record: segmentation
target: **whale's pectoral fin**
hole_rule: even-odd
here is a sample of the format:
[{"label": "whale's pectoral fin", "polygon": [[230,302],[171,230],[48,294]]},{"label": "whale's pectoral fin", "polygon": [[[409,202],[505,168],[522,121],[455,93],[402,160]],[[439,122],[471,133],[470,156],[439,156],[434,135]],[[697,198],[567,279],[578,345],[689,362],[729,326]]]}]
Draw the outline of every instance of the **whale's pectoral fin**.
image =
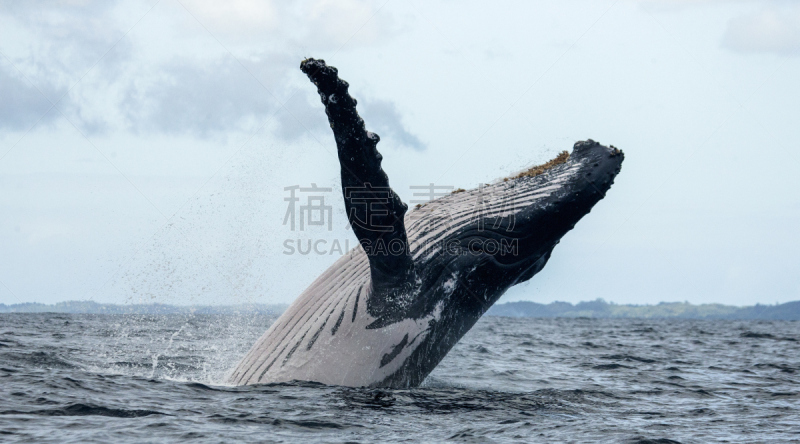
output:
[{"label": "whale's pectoral fin", "polygon": [[409,250],[404,218],[407,207],[390,187],[387,175],[381,168],[382,155],[375,148],[380,139],[378,135],[366,130],[363,119],[357,113],[356,100],[349,95],[347,82],[338,78],[337,68],[325,65],[324,60],[306,59],[301,64],[300,68],[317,87],[337,143],[344,199],[349,222],[369,258],[372,282],[372,291],[367,308],[376,316],[383,315],[384,308],[396,310],[395,305],[414,283],[414,269]]}]

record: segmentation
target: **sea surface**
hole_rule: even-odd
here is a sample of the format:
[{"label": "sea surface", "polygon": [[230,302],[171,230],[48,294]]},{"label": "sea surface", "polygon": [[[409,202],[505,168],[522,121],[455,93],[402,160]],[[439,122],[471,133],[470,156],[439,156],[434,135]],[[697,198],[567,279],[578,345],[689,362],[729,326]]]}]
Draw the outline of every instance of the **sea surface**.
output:
[{"label": "sea surface", "polygon": [[321,442],[629,442],[633,443],[800,442],[800,322],[604,319],[520,319],[486,316],[464,337],[420,388],[407,390],[357,389],[306,383],[236,387],[223,386],[224,377],[275,318],[259,315],[160,315],[0,314],[0,442],[9,442]]}]

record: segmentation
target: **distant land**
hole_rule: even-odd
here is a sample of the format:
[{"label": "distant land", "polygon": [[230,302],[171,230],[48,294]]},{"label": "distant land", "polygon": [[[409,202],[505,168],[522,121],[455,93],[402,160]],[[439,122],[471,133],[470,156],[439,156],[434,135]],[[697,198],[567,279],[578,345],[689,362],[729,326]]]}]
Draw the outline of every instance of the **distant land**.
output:
[{"label": "distant land", "polygon": [[753,319],[776,320],[800,320],[800,300],[777,305],[760,305],[741,307],[718,304],[708,304],[694,305],[687,302],[661,303],[654,305],[622,305],[607,302],[601,299],[593,301],[574,304],[563,302],[555,302],[544,304],[526,301],[504,303],[493,306],[487,313],[488,315],[514,317],[550,318],[559,317],[622,318],[668,318],[691,319]]},{"label": "distant land", "polygon": [[[493,316],[543,318],[568,317],[611,318],[666,318],[689,319],[752,319],[775,320],[800,320],[800,300],[777,305],[760,305],[741,307],[717,304],[663,303],[652,305],[613,304],[599,299],[593,301],[574,304],[563,302],[555,302],[544,304],[526,301],[495,304],[486,314]],[[46,312],[67,313],[111,314],[280,314],[289,306],[285,304],[204,305],[185,306],[161,304],[106,304],[89,301],[68,301],[54,304],[26,303],[6,305],[0,303],[0,313],[42,313]]]}]

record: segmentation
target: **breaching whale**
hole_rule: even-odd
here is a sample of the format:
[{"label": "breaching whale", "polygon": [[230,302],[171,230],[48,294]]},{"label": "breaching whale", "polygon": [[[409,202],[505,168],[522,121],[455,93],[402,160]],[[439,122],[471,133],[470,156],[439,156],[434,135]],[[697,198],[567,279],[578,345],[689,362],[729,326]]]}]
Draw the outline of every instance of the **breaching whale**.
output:
[{"label": "breaching whale", "polygon": [[348,83],[338,78],[338,71],[321,60],[305,59],[299,67],[317,87],[336,140],[345,206],[351,226],[361,245],[352,253],[342,257],[312,283],[260,338],[229,376],[229,383],[237,385],[299,380],[346,386],[411,387],[420,384],[448,352],[507,289],[532,277],[544,267],[557,243],[604,196],[620,170],[624,155],[620,150],[590,140],[579,142],[551,162],[478,189],[457,191],[409,211],[391,187],[381,165],[382,155],[375,149],[380,137],[368,131],[356,110],[357,101],[348,94]]}]

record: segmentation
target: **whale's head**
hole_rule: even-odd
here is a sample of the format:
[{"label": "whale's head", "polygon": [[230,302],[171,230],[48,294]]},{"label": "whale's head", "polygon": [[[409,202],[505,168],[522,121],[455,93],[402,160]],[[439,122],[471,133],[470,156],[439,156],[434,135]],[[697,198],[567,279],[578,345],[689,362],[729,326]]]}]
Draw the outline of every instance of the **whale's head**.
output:
[{"label": "whale's head", "polygon": [[[422,267],[439,268],[439,280],[446,282],[450,275],[463,286],[476,290],[476,282],[493,287],[482,293],[500,295],[505,288],[529,279],[545,265],[553,249],[563,236],[604,197],[620,170],[624,155],[620,150],[587,140],[575,144],[571,153],[564,152],[555,159],[492,184],[468,191],[460,191],[420,207],[411,212],[410,239],[416,262]],[[415,222],[415,213],[422,215]]]}]

